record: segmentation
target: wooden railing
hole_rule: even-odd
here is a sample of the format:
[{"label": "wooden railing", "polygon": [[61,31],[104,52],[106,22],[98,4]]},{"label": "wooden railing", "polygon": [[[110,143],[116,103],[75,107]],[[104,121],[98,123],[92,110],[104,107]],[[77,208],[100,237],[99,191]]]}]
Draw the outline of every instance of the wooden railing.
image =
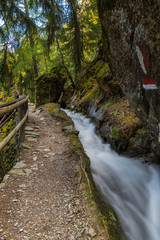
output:
[{"label": "wooden railing", "polygon": [[[19,140],[22,141],[24,140],[25,136],[25,123],[27,119],[28,115],[28,96],[23,96],[19,98],[7,103],[0,105],[0,117],[2,117],[1,121],[0,122],[0,127],[3,127],[4,124],[9,121],[14,114],[15,114],[17,108],[19,115],[19,122],[15,128],[0,142],[0,165],[2,169],[2,174],[5,175],[6,173],[6,171],[2,156],[2,151],[4,148],[16,134],[19,130]],[[9,115],[8,117],[8,113]]]}]

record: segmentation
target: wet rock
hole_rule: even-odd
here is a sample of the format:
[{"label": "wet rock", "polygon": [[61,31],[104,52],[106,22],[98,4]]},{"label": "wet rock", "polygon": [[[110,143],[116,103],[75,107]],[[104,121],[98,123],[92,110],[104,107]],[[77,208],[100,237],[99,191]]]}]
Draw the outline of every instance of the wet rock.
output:
[{"label": "wet rock", "polygon": [[80,132],[76,130],[73,125],[68,125],[70,126],[66,126],[62,128],[62,131],[68,133],[72,133],[76,135],[80,134],[78,133]]}]

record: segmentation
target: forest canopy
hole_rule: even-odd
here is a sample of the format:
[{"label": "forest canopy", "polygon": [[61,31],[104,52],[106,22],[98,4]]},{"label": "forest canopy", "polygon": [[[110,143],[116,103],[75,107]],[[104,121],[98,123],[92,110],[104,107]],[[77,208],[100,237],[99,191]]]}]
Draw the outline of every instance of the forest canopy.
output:
[{"label": "forest canopy", "polygon": [[34,101],[34,91],[35,93],[34,78],[48,71],[56,64],[63,64],[68,72],[71,81],[67,83],[74,85],[78,80],[78,76],[81,71],[88,66],[95,56],[97,52],[97,44],[101,36],[101,30],[97,10],[96,0],[13,0],[5,0],[0,2],[0,91],[8,95],[10,94],[13,89],[18,89],[20,95],[23,94],[29,94],[31,100]]}]

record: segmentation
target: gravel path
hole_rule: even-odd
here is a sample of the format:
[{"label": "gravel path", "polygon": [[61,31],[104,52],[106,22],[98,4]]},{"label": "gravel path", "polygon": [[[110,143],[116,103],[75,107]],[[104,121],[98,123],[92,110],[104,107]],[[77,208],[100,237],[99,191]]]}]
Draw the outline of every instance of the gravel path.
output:
[{"label": "gravel path", "polygon": [[97,213],[94,206],[87,198],[83,185],[83,183],[79,184],[79,174],[77,168],[77,159],[74,159],[70,153],[70,145],[68,137],[63,134],[61,128],[61,123],[51,117],[46,109],[39,110],[35,112],[32,105],[30,107],[29,119],[26,130],[27,135],[24,144],[24,149],[19,161],[15,166],[8,174],[0,185],[0,240],[48,240],[52,239],[57,240],[74,240],[78,239],[87,240],[91,239],[100,240],[107,239],[103,228],[98,224],[97,217]]}]

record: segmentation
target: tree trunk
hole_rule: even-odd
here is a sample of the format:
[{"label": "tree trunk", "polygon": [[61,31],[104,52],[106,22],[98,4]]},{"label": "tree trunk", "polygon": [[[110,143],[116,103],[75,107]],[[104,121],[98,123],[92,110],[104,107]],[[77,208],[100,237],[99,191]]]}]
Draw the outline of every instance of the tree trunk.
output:
[{"label": "tree trunk", "polygon": [[60,49],[58,40],[55,36],[56,44],[57,42],[57,47],[61,57],[61,61],[64,68],[70,80],[72,87],[75,88],[75,85],[71,75],[66,65],[65,64],[63,55]]},{"label": "tree trunk", "polygon": [[32,57],[33,61],[34,71],[35,78],[39,77],[38,76],[38,66],[37,59],[34,53],[33,52],[34,46],[34,42],[33,37],[31,31],[29,31],[30,46],[32,50]]},{"label": "tree trunk", "polygon": [[[35,78],[38,77],[38,65],[36,55],[34,53],[34,46],[33,33],[32,29],[28,26],[29,37],[31,50],[32,50],[32,55],[34,70],[34,76]],[[29,14],[28,5],[26,0],[24,0],[25,11],[26,17],[30,18],[29,17]]]}]

